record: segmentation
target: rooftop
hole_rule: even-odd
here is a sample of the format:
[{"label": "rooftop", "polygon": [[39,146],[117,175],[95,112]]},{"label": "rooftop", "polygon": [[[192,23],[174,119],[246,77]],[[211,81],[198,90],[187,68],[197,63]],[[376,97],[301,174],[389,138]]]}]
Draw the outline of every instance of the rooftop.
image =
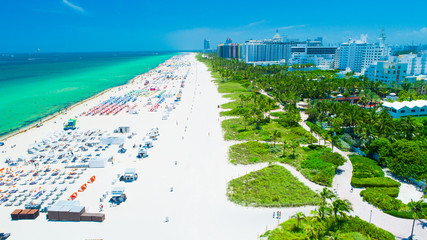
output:
[{"label": "rooftop", "polygon": [[393,108],[397,110],[402,108],[405,107],[412,108],[416,107],[421,108],[427,105],[427,100],[414,100],[416,101],[412,101],[394,102],[384,102],[383,105],[384,107]]}]

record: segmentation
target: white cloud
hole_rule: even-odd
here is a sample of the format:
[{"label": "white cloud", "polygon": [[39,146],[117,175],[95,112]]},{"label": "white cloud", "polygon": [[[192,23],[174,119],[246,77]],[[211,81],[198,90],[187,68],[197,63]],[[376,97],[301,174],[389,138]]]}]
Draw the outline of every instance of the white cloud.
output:
[{"label": "white cloud", "polygon": [[72,3],[67,0],[62,0],[63,2],[63,3],[77,11],[84,13],[85,12],[84,9],[79,6],[76,5]]},{"label": "white cloud", "polygon": [[306,26],[304,25],[293,25],[289,26],[285,26],[277,28],[280,30],[286,30],[295,28],[304,27]]},{"label": "white cloud", "polygon": [[420,29],[419,32],[422,33],[427,33],[427,27],[424,27]]},{"label": "white cloud", "polygon": [[245,26],[247,27],[251,27],[267,22],[265,20],[261,20],[259,21],[250,23]]}]

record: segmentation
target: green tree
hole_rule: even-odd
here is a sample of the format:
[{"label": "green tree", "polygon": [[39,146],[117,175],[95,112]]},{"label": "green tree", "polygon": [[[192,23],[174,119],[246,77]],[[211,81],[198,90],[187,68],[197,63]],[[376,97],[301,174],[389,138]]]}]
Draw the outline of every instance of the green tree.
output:
[{"label": "green tree", "polygon": [[411,211],[413,214],[413,222],[410,239],[413,239],[413,232],[416,219],[420,219],[418,218],[423,217],[422,215],[423,211],[423,202],[424,201],[420,200],[416,202],[411,199],[411,202],[407,205],[409,206]]},{"label": "green tree", "polygon": [[275,148],[275,144],[277,139],[282,137],[282,133],[279,131],[275,129],[272,134],[273,145]]},{"label": "green tree", "polygon": [[301,223],[302,221],[306,219],[306,218],[305,214],[301,212],[297,212],[296,214],[291,217],[291,218],[295,218],[297,221],[297,228],[300,229]]},{"label": "green tree", "polygon": [[292,148],[293,152],[292,158],[293,157],[295,160],[295,153],[296,149],[299,145],[299,142],[297,138],[296,140],[291,141],[290,147]]},{"label": "green tree", "polygon": [[321,192],[319,193],[321,197],[321,205],[325,205],[327,204],[327,200],[331,200],[336,198],[336,196],[331,190],[327,188],[323,188]]},{"label": "green tree", "polygon": [[346,213],[349,213],[352,209],[351,203],[346,199],[345,200],[337,199],[332,202],[332,207],[333,215],[336,223],[338,220],[338,215],[340,215],[341,219],[345,218],[346,217]]}]

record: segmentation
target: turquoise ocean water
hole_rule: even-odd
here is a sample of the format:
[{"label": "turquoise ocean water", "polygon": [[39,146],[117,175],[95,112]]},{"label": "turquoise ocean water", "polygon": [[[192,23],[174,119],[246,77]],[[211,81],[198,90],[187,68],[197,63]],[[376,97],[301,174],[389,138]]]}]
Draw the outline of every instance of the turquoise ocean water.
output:
[{"label": "turquoise ocean water", "polygon": [[156,53],[150,52],[134,53],[119,52],[121,53],[76,53],[0,54],[0,136],[1,136],[35,122],[47,116],[109,88],[127,83],[135,76],[149,71],[177,53]]}]

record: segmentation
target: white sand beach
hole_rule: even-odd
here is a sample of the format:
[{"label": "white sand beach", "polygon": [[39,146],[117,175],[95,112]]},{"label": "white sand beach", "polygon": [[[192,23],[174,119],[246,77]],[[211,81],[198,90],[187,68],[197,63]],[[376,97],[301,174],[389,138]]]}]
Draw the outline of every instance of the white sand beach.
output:
[{"label": "white sand beach", "polygon": [[[11,221],[10,214],[13,210],[24,206],[10,206],[0,205],[0,220],[4,231],[11,233],[13,239],[151,239],[257,239],[258,235],[277,226],[278,220],[272,217],[273,211],[282,210],[282,222],[300,210],[308,214],[315,207],[287,208],[279,209],[242,207],[228,201],[226,195],[227,181],[243,175],[259,167],[239,167],[228,163],[227,154],[230,143],[224,141],[220,124],[218,105],[226,101],[218,92],[205,65],[196,61],[194,55],[187,55],[183,61],[191,63],[191,66],[183,66],[189,73],[182,91],[182,99],[166,120],[161,120],[166,105],[172,103],[174,98],[168,98],[161,104],[156,112],[149,112],[150,106],[145,106],[148,97],[139,96],[137,101],[139,114],[131,114],[121,111],[117,115],[101,116],[79,116],[83,113],[112,96],[122,95],[129,91],[143,88],[145,80],[150,80],[148,87],[164,88],[168,84],[166,91],[179,92],[181,80],[162,84],[153,80],[161,75],[158,70],[166,71],[166,64],[125,86],[114,88],[104,94],[70,110],[64,115],[60,115],[44,123],[42,127],[32,129],[7,139],[5,146],[1,147],[1,159],[9,158],[13,160],[21,156],[29,160],[27,148],[36,141],[40,142],[53,132],[62,131],[62,123],[70,118],[77,116],[77,131],[83,132],[98,129],[100,133],[113,134],[113,130],[120,126],[128,126],[135,135],[130,139],[126,138],[124,146],[127,150],[124,154],[116,153],[119,149],[117,145],[111,145],[106,151],[102,151],[100,157],[114,156],[114,164],[109,162],[105,168],[87,168],[73,184],[63,183],[40,185],[16,185],[15,188],[32,190],[42,188],[50,191],[56,187],[60,189],[67,185],[67,189],[57,200],[65,200],[92,176],[96,176],[95,182],[87,185],[85,192],[78,192],[77,200],[86,208],[86,212],[99,212],[100,199],[104,193],[116,186],[122,186],[126,188],[127,201],[114,208],[108,204],[108,196],[104,203],[105,221],[101,223],[93,222],[48,221],[44,212],[35,220],[23,220]],[[136,158],[138,148],[133,148],[133,144],[143,144],[142,140],[153,126],[159,128],[160,136],[153,144],[153,148],[148,149],[149,157],[141,159]],[[113,180],[128,167],[136,168],[140,179],[131,183],[118,182],[112,185]],[[50,166],[67,174],[71,170],[63,168],[66,164],[58,164]],[[36,168],[31,164],[23,167],[26,172]],[[0,190],[10,190],[9,186],[0,186]],[[41,163],[39,168],[46,167]]]}]

